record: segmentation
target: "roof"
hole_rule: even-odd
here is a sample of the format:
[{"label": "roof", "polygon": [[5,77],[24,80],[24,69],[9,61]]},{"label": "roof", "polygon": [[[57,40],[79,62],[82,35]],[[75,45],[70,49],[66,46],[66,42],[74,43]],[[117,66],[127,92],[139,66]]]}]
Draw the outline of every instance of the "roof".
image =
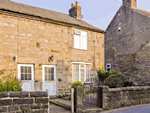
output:
[{"label": "roof", "polygon": [[89,28],[100,32],[104,32],[104,30],[102,30],[93,26],[82,20],[73,18],[74,17],[70,17],[69,15],[53,11],[46,9],[41,8],[32,6],[19,3],[8,0],[0,0],[0,9],[10,10],[11,11],[27,14],[37,16],[39,16],[43,18],[46,18],[54,20],[65,23],[73,24],[79,26]]},{"label": "roof", "polygon": [[148,15],[150,15],[150,12],[142,9],[137,8],[133,8],[139,11]]}]

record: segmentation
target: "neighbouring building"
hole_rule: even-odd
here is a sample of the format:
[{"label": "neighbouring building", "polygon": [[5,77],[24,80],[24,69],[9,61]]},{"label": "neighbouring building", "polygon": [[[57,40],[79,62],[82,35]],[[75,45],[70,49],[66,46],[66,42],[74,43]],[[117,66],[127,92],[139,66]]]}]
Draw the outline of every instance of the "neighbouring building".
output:
[{"label": "neighbouring building", "polygon": [[69,15],[49,10],[27,5],[18,3],[8,0],[0,0],[0,70],[6,70],[4,76],[13,73],[17,78],[22,80],[22,87],[24,91],[39,91],[49,89],[50,95],[64,95],[69,92],[70,87],[73,82],[78,81],[85,82],[89,82],[89,78],[95,78],[97,75],[97,69],[104,66],[104,30],[99,29],[89,24],[82,20],[81,7],[77,1],[75,5],[73,4],[69,11]]},{"label": "neighbouring building", "polygon": [[118,69],[125,75],[132,78],[132,80],[133,80],[140,84],[145,84],[150,82],[150,12],[137,8],[137,0],[123,0],[123,4],[117,12],[107,29],[105,35],[105,62],[106,70],[118,70]]}]

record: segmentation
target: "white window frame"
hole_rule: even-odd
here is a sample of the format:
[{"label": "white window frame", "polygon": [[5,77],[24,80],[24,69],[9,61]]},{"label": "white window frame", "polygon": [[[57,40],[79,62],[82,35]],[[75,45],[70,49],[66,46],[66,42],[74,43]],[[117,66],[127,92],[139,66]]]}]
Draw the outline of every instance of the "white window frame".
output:
[{"label": "white window frame", "polygon": [[[106,72],[107,71],[109,71],[107,69],[110,69],[111,72],[111,69],[111,63],[106,63]],[[110,66],[110,67],[107,67],[108,66]]]},{"label": "white window frame", "polygon": [[[74,33],[74,48],[77,49],[87,50],[88,45],[88,41],[87,32],[83,31],[75,30]],[[79,37],[79,41],[78,44],[79,42],[79,47],[75,47],[75,43],[76,45],[75,41],[76,43],[75,39],[75,36],[78,36]],[[84,38],[86,39],[85,42],[86,40],[85,44],[86,42],[86,47],[84,48],[82,48],[82,38]]]},{"label": "white window frame", "polygon": [[[81,71],[80,73],[81,69],[84,69],[84,81],[82,81],[82,83],[88,83],[90,82],[86,82],[87,77],[86,74],[86,65],[90,65],[92,63],[79,62],[72,62],[72,84],[74,82],[73,79],[74,78],[73,71],[74,71],[73,66],[74,64],[78,64],[79,66],[79,71],[78,69],[79,73],[79,81],[81,82]],[[90,77],[90,68],[89,70],[89,79]],[[81,65],[84,65],[84,67],[81,67]]]}]

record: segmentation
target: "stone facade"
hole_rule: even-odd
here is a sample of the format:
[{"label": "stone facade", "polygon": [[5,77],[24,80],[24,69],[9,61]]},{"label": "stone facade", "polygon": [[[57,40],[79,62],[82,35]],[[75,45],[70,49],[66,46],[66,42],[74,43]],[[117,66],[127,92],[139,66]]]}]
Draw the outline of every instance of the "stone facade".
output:
[{"label": "stone facade", "polygon": [[13,113],[29,113],[27,112],[34,113],[48,113],[48,107],[49,109],[48,104],[49,100],[48,98],[48,94],[49,93],[45,92],[39,91],[41,92],[1,92],[0,95],[0,112],[3,113],[7,113],[5,112],[10,113],[10,112]]},{"label": "stone facade", "polygon": [[146,104],[150,103],[150,94],[149,96],[150,91],[150,87],[148,86],[141,86],[143,87],[137,86],[132,87],[116,88],[110,88],[107,86],[98,87],[100,88],[99,96],[100,94],[99,103],[100,107],[101,107],[105,110],[118,108],[123,107],[129,106],[142,104]]},{"label": "stone facade", "polygon": [[[150,16],[148,12],[140,9],[136,8],[136,0],[124,0],[123,5],[122,5],[109,25],[106,31],[105,36],[105,64],[110,63],[111,63],[111,70],[118,70],[118,69],[125,75],[130,77],[135,81],[140,84],[144,84],[150,81],[150,72],[149,68],[150,58],[150,49],[149,51],[150,45],[150,28],[149,30],[150,22]],[[124,2],[127,2],[126,5]],[[134,8],[133,6],[134,3]]]},{"label": "stone facade", "polygon": [[[42,90],[42,65],[56,65],[56,86],[57,95],[63,95],[67,92],[69,92],[69,89],[72,82],[72,62],[86,62],[91,63],[90,68],[91,77],[95,77],[97,72],[96,72],[98,68],[104,66],[104,33],[92,30],[87,29],[89,28],[72,25],[66,23],[54,22],[50,20],[36,17],[34,16],[21,14],[17,13],[13,13],[9,11],[2,11],[1,9],[0,16],[0,70],[5,69],[5,75],[12,73],[16,76],[18,76],[18,64],[34,64],[34,80],[37,82],[34,82],[34,91],[38,91]],[[87,32],[88,38],[87,37],[88,46],[88,50],[74,49],[74,30],[79,30]],[[17,62],[14,62],[14,56],[18,56],[17,58]],[[49,57],[53,55],[53,59],[49,61]],[[59,77],[62,81],[57,81]]]}]

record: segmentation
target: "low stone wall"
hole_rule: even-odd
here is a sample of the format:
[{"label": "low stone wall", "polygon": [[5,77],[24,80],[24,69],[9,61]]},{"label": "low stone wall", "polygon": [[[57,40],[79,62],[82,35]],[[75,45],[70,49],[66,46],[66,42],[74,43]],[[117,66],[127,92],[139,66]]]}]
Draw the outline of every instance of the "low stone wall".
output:
[{"label": "low stone wall", "polygon": [[41,91],[33,92],[27,92],[21,91],[23,92],[1,92],[0,95],[0,113],[4,112],[19,113],[48,113],[48,93],[46,92]]},{"label": "low stone wall", "polygon": [[128,106],[134,105],[145,104],[150,103],[150,86],[140,86],[142,87],[138,86],[131,87],[117,88],[110,88],[106,86],[101,86],[103,87],[99,87],[99,93],[98,91],[99,96],[98,99],[98,103],[99,107],[102,107],[104,109],[111,109],[123,107]]}]

